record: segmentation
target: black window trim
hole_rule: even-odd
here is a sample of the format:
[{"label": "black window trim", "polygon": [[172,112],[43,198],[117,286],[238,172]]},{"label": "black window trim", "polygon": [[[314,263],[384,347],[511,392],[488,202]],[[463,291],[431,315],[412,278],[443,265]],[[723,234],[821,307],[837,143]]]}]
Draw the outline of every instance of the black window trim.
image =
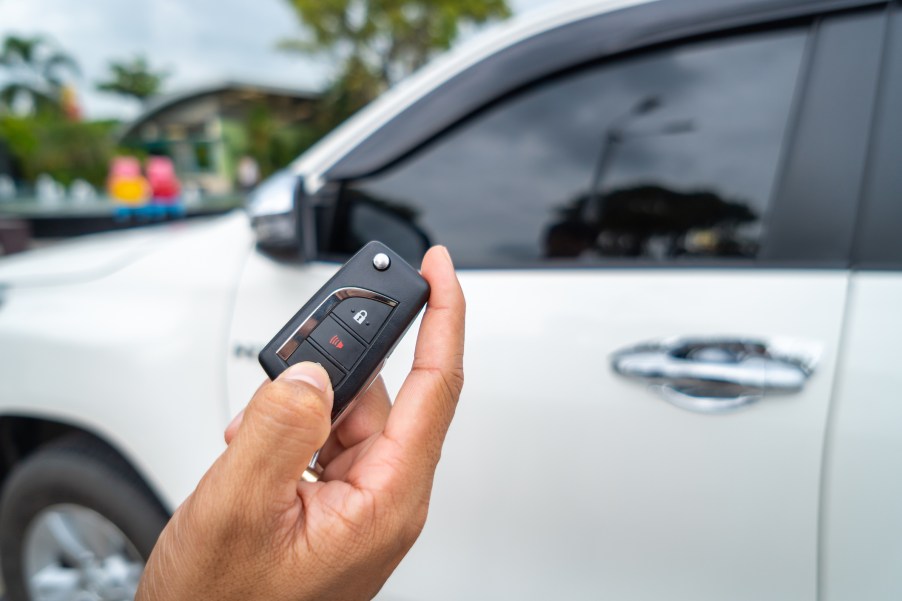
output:
[{"label": "black window trim", "polygon": [[[891,77],[902,77],[890,72],[890,54],[896,44],[902,45],[902,27],[897,26],[902,22],[902,2],[894,1],[886,5],[883,45],[880,61],[878,83],[872,110],[865,169],[862,175],[859,196],[860,201],[856,215],[851,248],[850,266],[853,272],[893,272],[902,271],[902,262],[895,260],[875,259],[862,257],[863,238],[868,234],[866,230],[869,213],[875,210],[879,215],[883,208],[872,195],[872,189],[874,185],[876,162],[873,158],[877,150],[880,120],[884,112],[890,110],[886,97],[886,89]],[[902,240],[896,244],[902,245]]]},{"label": "black window trim", "polygon": [[[860,205],[869,149],[873,139],[871,133],[880,78],[880,69],[885,43],[887,11],[882,8],[848,12],[849,19],[837,19],[835,14],[823,15],[817,20],[801,107],[784,151],[782,169],[775,190],[759,263],[768,267],[803,264],[811,268],[838,262],[847,270],[851,268],[854,230]],[[847,39],[840,43],[857,26],[869,28],[874,45],[854,43],[851,48]],[[829,245],[830,256],[799,260],[803,256]],[[836,73],[836,67],[855,53],[859,53],[859,62],[849,61],[846,73]],[[841,137],[842,129],[852,122],[857,124],[845,138]],[[813,169],[809,160],[810,156],[818,156]],[[855,78],[861,78],[859,88],[854,85]],[[805,227],[818,221],[818,228]]]}]

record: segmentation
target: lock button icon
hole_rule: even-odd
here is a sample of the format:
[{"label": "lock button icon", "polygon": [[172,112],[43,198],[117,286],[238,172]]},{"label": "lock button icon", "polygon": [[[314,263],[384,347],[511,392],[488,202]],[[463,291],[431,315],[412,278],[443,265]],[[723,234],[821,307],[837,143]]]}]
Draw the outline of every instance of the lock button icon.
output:
[{"label": "lock button icon", "polygon": [[389,319],[393,309],[392,305],[368,298],[346,298],[333,310],[336,318],[342,322],[356,335],[360,337],[365,343],[370,344]]}]

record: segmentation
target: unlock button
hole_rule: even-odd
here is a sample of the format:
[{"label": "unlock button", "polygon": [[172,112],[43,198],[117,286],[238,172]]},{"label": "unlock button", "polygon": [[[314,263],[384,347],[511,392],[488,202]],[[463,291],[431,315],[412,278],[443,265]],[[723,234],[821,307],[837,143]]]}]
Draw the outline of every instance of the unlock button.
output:
[{"label": "unlock button", "polygon": [[348,298],[338,304],[332,313],[355,333],[367,342],[371,342],[392,311],[392,307],[376,300],[363,298]]}]

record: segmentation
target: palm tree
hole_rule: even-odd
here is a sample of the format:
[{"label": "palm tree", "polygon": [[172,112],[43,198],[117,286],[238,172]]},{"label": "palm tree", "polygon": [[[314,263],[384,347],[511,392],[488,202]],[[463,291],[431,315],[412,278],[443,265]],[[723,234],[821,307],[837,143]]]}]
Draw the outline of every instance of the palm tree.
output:
[{"label": "palm tree", "polygon": [[134,98],[143,103],[152,97],[159,93],[165,79],[170,75],[169,71],[152,69],[143,55],[137,55],[129,61],[113,61],[109,63],[110,75],[107,81],[97,83],[97,89]]},{"label": "palm tree", "polygon": [[27,103],[28,111],[37,112],[48,110],[55,112],[61,111],[61,93],[65,84],[65,75],[79,75],[79,69],[75,60],[56,46],[53,42],[43,36],[24,37],[9,35],[5,39],[0,50],[0,67],[6,71],[6,83],[0,89],[0,106],[10,110],[21,103]]}]

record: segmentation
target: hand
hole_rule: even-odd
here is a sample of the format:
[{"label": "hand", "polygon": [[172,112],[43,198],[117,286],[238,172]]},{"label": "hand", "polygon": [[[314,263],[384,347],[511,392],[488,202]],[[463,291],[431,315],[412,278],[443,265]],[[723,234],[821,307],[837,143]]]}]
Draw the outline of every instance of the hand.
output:
[{"label": "hand", "polygon": [[[413,366],[392,407],[380,378],[330,437],[331,386],[326,372],[313,362],[292,366],[274,381],[262,384],[245,410],[225,431],[228,446],[168,523],[149,559],[136,596],[137,601],[342,600],[370,599],[376,594],[419,535],[425,521],[435,470],[463,383],[464,299],[447,250],[436,246],[423,257],[422,274],[432,288],[420,329]],[[316,450],[326,444],[319,459],[326,467],[321,481],[313,483],[298,480]]]}]

